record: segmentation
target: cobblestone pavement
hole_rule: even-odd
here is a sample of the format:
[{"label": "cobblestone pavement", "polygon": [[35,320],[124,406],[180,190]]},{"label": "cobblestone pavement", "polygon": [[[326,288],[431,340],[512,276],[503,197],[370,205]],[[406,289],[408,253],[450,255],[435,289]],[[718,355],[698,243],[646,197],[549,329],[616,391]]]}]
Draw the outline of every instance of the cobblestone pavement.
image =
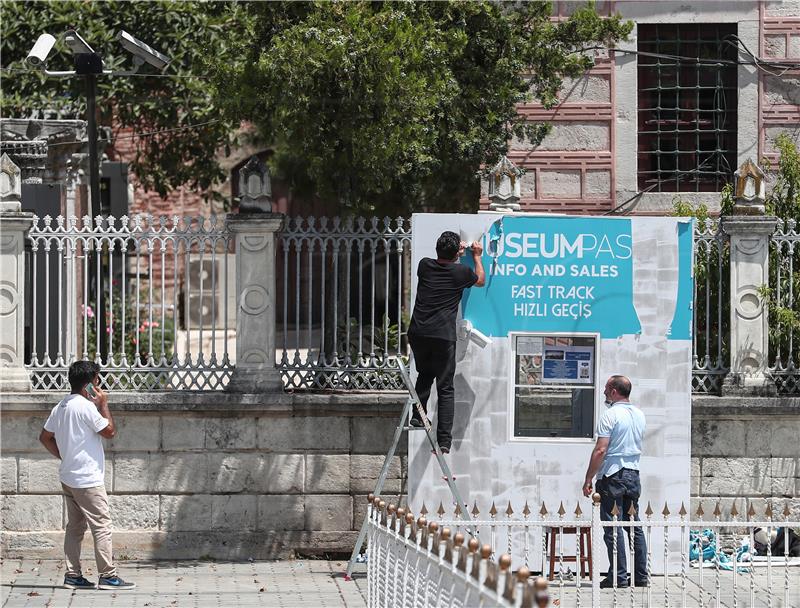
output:
[{"label": "cobblestone pavement", "polygon": [[[236,562],[181,561],[120,562],[120,576],[138,584],[136,590],[125,592],[90,590],[75,591],[62,588],[64,566],[63,561],[3,559],[0,563],[1,594],[2,608],[165,608],[312,607],[362,607],[366,605],[366,576],[361,574],[353,581],[345,581],[343,575],[347,562],[313,560]],[[611,590],[602,591],[599,606],[705,606],[736,607],[800,607],[800,566],[787,569],[775,568],[772,573],[773,598],[768,599],[766,591],[768,578],[765,572],[738,575],[735,595],[732,572],[722,572],[717,580],[714,572],[705,572],[703,588],[707,591],[701,595],[697,571],[688,571],[685,590],[678,577],[672,578],[666,590],[663,577],[654,577],[651,589],[620,590],[615,597]],[[591,587],[588,581],[583,582],[579,601],[574,582],[568,582],[560,591],[556,580],[550,587],[552,605],[566,607],[591,605]],[[97,576],[88,569],[84,576],[94,581]],[[717,582],[720,588],[718,604],[716,600]],[[784,600],[784,590],[789,594],[788,604]]]},{"label": "cobblestone pavement", "polygon": [[[63,561],[3,559],[0,563],[2,608],[36,607],[65,608],[228,608],[256,606],[275,608],[282,607],[362,607],[366,605],[366,577],[362,575],[353,581],[345,581],[342,576],[347,562],[307,560],[268,562],[219,562],[195,561],[122,562],[118,565],[120,576],[137,584],[136,590],[122,592],[87,590],[74,591],[62,588],[64,567]],[[83,575],[96,583],[96,573],[87,570]]]},{"label": "cobblestone pavement", "polygon": [[[683,586],[680,576],[671,576],[667,583],[663,576],[652,576],[652,585],[648,588],[628,588],[616,590],[616,594],[610,589],[601,591],[598,608],[625,607],[649,607],[657,608],[669,606],[692,608],[700,607],[729,608],[800,608],[800,567],[783,568],[775,567],[772,574],[772,595],[767,594],[769,576],[760,568],[752,574],[739,573],[734,587],[733,572],[721,572],[718,579],[713,569],[705,571],[702,587],[698,578],[699,572],[690,568]],[[587,606],[592,605],[590,581],[586,581],[581,584],[580,602],[574,581],[566,583],[562,589],[552,583],[549,590],[552,602],[564,607]],[[788,594],[788,602],[784,599]]]}]

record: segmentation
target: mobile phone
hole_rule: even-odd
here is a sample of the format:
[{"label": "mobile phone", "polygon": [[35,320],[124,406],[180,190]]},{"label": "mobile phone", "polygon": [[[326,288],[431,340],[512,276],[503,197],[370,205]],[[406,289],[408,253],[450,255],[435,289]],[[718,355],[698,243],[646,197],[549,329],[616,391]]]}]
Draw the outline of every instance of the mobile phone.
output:
[{"label": "mobile phone", "polygon": [[97,397],[97,392],[96,392],[92,383],[90,383],[85,386],[85,389],[89,397],[93,399]]}]

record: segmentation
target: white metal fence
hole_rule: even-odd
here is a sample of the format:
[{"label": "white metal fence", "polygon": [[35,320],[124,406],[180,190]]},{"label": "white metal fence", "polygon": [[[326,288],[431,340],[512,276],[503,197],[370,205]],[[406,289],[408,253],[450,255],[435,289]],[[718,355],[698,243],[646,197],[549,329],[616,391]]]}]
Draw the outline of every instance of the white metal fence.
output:
[{"label": "white metal fence", "polygon": [[28,234],[27,263],[26,359],[34,389],[64,389],[68,364],[77,359],[90,359],[102,364],[104,385],[117,389],[214,389],[224,387],[233,371],[232,344],[235,339],[235,304],[228,299],[234,297],[233,241],[220,218],[135,216],[130,217],[36,218]]},{"label": "white metal fence", "polygon": [[288,218],[279,242],[277,268],[281,280],[278,307],[278,365],[287,388],[316,389],[396,390],[402,388],[402,382],[396,371],[395,356],[406,352],[405,336],[410,308],[411,221],[401,218]]},{"label": "white metal fence", "polygon": [[[648,503],[641,520],[631,521],[631,514],[613,513],[612,521],[601,521],[599,497],[596,493],[589,515],[585,516],[579,506],[569,515],[563,505],[553,514],[543,505],[536,514],[526,505],[516,512],[510,504],[501,512],[493,505],[482,513],[475,504],[470,511],[472,521],[464,521],[460,509],[448,516],[441,504],[435,514],[427,514],[424,504],[419,511],[434,521],[438,530],[448,529],[455,535],[470,536],[486,544],[488,557],[495,559],[503,553],[515,569],[526,574],[533,570],[547,576],[555,571],[548,594],[562,606],[732,607],[737,606],[800,607],[800,557],[790,557],[791,530],[800,534],[800,521],[792,519],[788,499],[779,514],[769,506],[759,516],[751,506],[744,515],[733,509],[725,520],[718,504],[709,518],[700,506],[692,518],[683,506],[672,511],[666,506],[657,514]],[[633,534],[624,534],[625,555],[632,584],[623,587],[612,574],[613,587],[600,589],[606,573],[601,570],[607,550],[603,538],[605,530],[611,530],[614,549],[612,559],[614,574],[618,560],[616,538],[635,526],[642,528],[647,546],[647,586],[635,586]],[[420,526],[409,523],[410,533],[396,524],[389,511],[377,509],[372,515],[376,522],[388,522],[389,531],[381,534],[368,549],[368,559],[378,563],[368,569],[374,579],[398,568],[420,568],[397,563],[410,560],[407,553],[386,547],[399,542],[395,537],[420,535]],[[439,597],[439,569],[425,571],[416,587],[424,589],[427,597]],[[755,555],[755,537],[759,530],[768,538],[783,539],[782,549],[774,555],[768,542],[760,555]],[[579,529],[586,529],[590,541],[583,550],[575,535]],[[591,551],[588,572],[583,572],[581,550]],[[391,589],[381,606],[406,605],[392,602]],[[439,538],[448,555],[453,543]],[[406,516],[408,522],[413,522],[414,516]],[[434,605],[459,605],[443,602]],[[454,584],[447,578],[445,586]]]},{"label": "white metal fence", "polygon": [[729,345],[730,321],[729,238],[722,228],[718,219],[696,222],[694,247],[695,275],[694,302],[692,334],[693,338],[693,392],[706,393],[718,394],[730,367]]},{"label": "white metal fence", "polygon": [[[235,365],[237,304],[234,240],[223,218],[135,216],[130,217],[36,218],[28,237],[25,328],[26,364],[31,373],[34,389],[64,389],[68,364],[76,358],[90,358],[102,363],[108,387],[124,389],[221,389],[228,383]],[[390,390],[403,388],[394,366],[395,356],[407,354],[406,332],[411,308],[411,224],[404,218],[295,218],[288,218],[276,244],[275,342],[277,366],[288,389]],[[693,324],[693,391],[717,394],[730,370],[730,243],[718,220],[697,222],[695,237],[695,304]],[[781,224],[770,240],[770,274],[768,284],[758,288],[770,315],[769,374],[782,394],[800,394],[800,304],[794,294],[800,287],[800,273],[795,271],[800,238],[794,221]]]},{"label": "white metal fence", "polygon": [[769,308],[771,331],[770,337],[769,372],[774,379],[779,392],[787,394],[800,394],[800,309],[796,295],[800,288],[800,237],[794,219],[779,224],[770,241],[770,255],[771,259],[769,284],[764,295]]},{"label": "white metal fence", "polygon": [[510,569],[511,562],[507,555],[496,561],[491,557],[491,548],[487,545],[481,547],[475,538],[466,543],[464,533],[451,534],[451,530],[431,521],[429,525],[424,517],[415,520],[413,515],[375,498],[368,508],[367,590],[369,607],[437,608],[448,606],[465,607],[494,606],[503,607],[548,605],[546,585],[529,577],[530,571],[521,568],[515,575]]}]

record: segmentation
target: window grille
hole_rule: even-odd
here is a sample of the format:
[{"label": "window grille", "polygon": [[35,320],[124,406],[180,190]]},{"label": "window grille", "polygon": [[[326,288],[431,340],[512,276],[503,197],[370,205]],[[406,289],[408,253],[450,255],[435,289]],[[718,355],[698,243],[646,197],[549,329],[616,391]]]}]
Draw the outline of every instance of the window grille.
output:
[{"label": "window grille", "polygon": [[730,182],[736,165],[737,145],[737,54],[735,45],[728,42],[737,31],[735,24],[639,24],[638,30],[638,186],[640,190],[659,192],[719,192],[726,183]]}]

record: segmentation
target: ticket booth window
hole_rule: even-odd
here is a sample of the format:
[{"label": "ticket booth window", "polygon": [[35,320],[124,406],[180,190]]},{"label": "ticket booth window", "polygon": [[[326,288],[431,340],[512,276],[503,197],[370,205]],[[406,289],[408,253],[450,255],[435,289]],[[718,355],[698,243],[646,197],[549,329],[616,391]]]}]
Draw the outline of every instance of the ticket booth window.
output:
[{"label": "ticket booth window", "polygon": [[597,336],[570,336],[546,334],[512,334],[511,339],[513,351],[513,437],[572,438],[593,438],[595,401]]}]

